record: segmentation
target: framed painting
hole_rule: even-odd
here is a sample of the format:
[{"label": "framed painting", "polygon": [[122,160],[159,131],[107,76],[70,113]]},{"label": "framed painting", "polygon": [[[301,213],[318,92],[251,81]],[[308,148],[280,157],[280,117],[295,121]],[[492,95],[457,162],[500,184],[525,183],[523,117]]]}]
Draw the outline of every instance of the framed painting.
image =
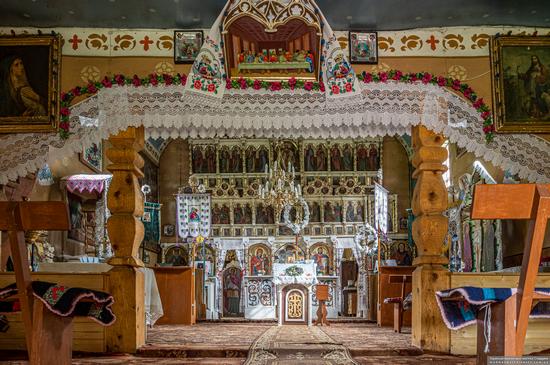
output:
[{"label": "framed painting", "polygon": [[0,133],[12,133],[53,132],[57,130],[59,118],[59,86],[61,70],[61,52],[59,35],[25,35],[23,36],[0,36]]},{"label": "framed painting", "polygon": [[499,36],[491,38],[491,67],[494,113],[496,131],[503,133],[550,133],[550,36]]},{"label": "framed painting", "polygon": [[377,32],[371,31],[349,31],[349,58],[351,63],[360,64],[378,64]]},{"label": "framed painting", "polygon": [[174,30],[174,62],[177,64],[188,64],[193,63],[201,48],[203,43],[204,37],[202,30]]},{"label": "framed painting", "polygon": [[103,154],[101,142],[97,143],[94,142],[90,144],[83,146],[83,149],[79,156],[80,161],[95,172],[99,173],[103,171],[102,156]]}]

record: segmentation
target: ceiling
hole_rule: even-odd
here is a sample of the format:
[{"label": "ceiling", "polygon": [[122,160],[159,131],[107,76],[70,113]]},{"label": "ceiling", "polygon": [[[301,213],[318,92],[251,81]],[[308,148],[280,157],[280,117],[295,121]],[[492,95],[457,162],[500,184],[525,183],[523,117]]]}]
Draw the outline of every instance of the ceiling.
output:
[{"label": "ceiling", "polygon": [[[334,30],[358,29],[381,30],[395,30],[415,28],[461,26],[496,25],[517,25],[537,27],[550,27],[550,0],[353,0],[316,0]],[[27,27],[71,27],[160,29],[165,28],[210,28],[227,0],[0,0],[2,9],[0,13],[0,26]]]}]

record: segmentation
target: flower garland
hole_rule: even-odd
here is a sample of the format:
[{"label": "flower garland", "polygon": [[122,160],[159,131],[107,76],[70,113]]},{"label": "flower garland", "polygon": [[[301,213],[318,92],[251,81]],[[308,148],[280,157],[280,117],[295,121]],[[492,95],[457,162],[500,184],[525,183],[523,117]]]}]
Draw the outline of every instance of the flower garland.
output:
[{"label": "flower garland", "polygon": [[[58,132],[62,139],[68,138],[70,134],[70,106],[75,97],[95,95],[101,88],[110,88],[114,85],[122,86],[131,84],[135,87],[165,85],[186,85],[187,75],[179,73],[175,75],[153,73],[145,77],[141,78],[136,75],[129,77],[121,74],[117,74],[110,78],[106,76],[103,80],[89,83],[85,86],[77,86],[67,92],[62,92],[60,96],[60,120]],[[493,138],[494,127],[493,120],[489,107],[485,104],[482,98],[478,98],[476,93],[466,84],[457,79],[440,76],[435,76],[429,73],[406,73],[396,70],[386,72],[372,73],[363,72],[357,78],[365,83],[395,81],[409,83],[415,83],[420,82],[450,88],[460,93],[471,102],[473,106],[480,114],[483,121],[483,130],[489,143]],[[268,81],[241,77],[237,79],[226,79],[226,89],[246,89],[275,91],[286,90],[300,90],[325,92],[325,86],[323,82],[297,79],[293,77],[283,81]]]},{"label": "flower garland", "polygon": [[364,72],[358,76],[358,79],[364,83],[379,82],[387,83],[389,81],[395,81],[407,83],[419,83],[435,85],[448,88],[460,93],[468,100],[472,103],[473,107],[479,112],[483,122],[483,130],[485,134],[487,143],[493,140],[494,126],[493,119],[489,108],[484,102],[482,98],[478,98],[477,94],[473,90],[469,85],[451,77],[436,76],[427,72],[409,73],[404,73],[398,70],[391,70],[387,72],[372,73]]}]

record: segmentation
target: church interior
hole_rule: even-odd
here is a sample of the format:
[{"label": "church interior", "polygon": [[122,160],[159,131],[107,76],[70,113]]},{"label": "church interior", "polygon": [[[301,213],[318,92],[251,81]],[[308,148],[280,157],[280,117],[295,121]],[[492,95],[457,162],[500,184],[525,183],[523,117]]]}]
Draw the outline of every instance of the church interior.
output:
[{"label": "church interior", "polygon": [[0,364],[426,364],[490,364],[501,357],[524,357],[524,361],[550,362],[550,44],[550,7],[543,1],[470,1],[442,3],[430,0],[399,1],[253,0],[68,1],[4,0],[0,26]]}]

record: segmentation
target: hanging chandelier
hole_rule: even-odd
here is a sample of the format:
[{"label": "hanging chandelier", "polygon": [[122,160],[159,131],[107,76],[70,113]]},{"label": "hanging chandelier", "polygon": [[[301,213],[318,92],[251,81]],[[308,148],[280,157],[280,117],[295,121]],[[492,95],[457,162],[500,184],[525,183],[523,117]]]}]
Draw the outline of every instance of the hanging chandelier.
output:
[{"label": "hanging chandelier", "polygon": [[266,204],[273,207],[277,217],[279,217],[284,207],[288,205],[293,206],[298,204],[302,198],[301,187],[299,183],[295,185],[295,180],[296,176],[295,169],[291,162],[288,162],[287,170],[285,170],[283,164],[278,161],[275,161],[272,168],[265,164],[265,175],[266,173],[265,183],[259,187],[259,196],[264,202]]}]

